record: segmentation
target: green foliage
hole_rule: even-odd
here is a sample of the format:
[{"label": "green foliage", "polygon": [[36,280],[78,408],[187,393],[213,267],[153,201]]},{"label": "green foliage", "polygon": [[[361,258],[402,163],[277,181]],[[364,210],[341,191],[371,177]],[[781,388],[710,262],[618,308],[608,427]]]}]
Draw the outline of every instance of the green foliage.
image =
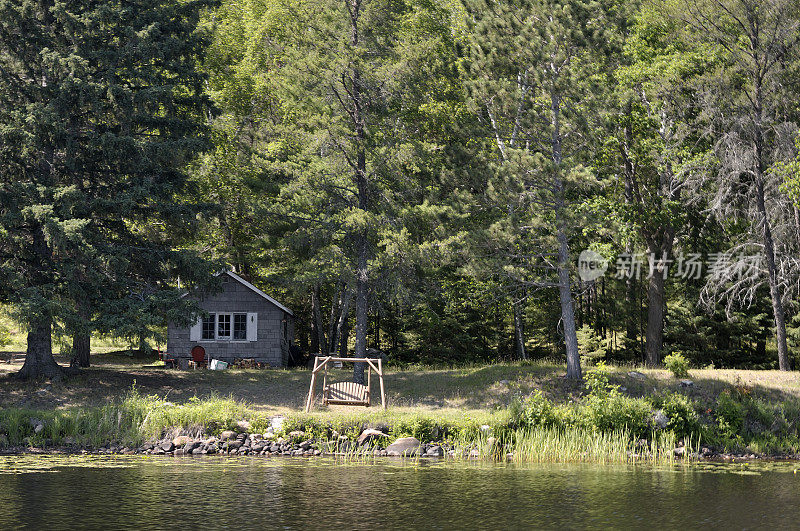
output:
[{"label": "green foliage", "polygon": [[699,418],[692,402],[687,396],[677,393],[669,393],[662,399],[658,401],[658,405],[668,420],[666,429],[672,431],[680,438],[691,436],[698,433],[700,427],[699,422]]},{"label": "green foliage", "polygon": [[690,375],[688,371],[689,365],[688,360],[679,352],[675,352],[666,356],[663,361],[668,370],[677,378],[686,378]]},{"label": "green foliage", "polygon": [[587,371],[585,378],[585,386],[591,396],[601,397],[605,397],[611,394],[616,394],[618,391],[618,386],[610,385],[609,374],[610,370],[604,361],[600,361],[592,370]]},{"label": "green foliage", "polygon": [[589,324],[585,324],[577,330],[577,338],[582,365],[592,365],[604,358],[607,352],[610,340],[601,338],[597,332]]}]

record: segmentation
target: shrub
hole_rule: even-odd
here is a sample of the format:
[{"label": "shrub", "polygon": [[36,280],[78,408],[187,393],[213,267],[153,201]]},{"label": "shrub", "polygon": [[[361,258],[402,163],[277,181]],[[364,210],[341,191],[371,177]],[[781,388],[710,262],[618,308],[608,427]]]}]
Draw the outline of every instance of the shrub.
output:
[{"label": "shrub", "polygon": [[518,422],[520,426],[527,427],[554,427],[558,422],[558,418],[553,403],[544,396],[541,391],[538,391],[523,401],[519,413]]},{"label": "shrub", "polygon": [[652,428],[651,423],[652,409],[650,404],[647,400],[628,397],[612,391],[610,394],[604,397],[593,395],[588,397],[588,413],[592,426],[601,431],[607,432],[618,430],[625,430],[640,438],[649,436]]},{"label": "shrub", "polygon": [[692,401],[684,395],[677,393],[668,393],[661,402],[660,406],[665,415],[669,420],[665,429],[673,431],[680,438],[690,435],[698,431],[699,427],[698,415],[694,408]]},{"label": "shrub", "polygon": [[609,340],[602,339],[594,329],[588,325],[583,325],[577,332],[577,338],[581,362],[585,365],[591,365],[604,358],[609,344]]},{"label": "shrub", "polygon": [[688,374],[689,362],[679,351],[666,356],[664,359],[664,363],[667,369],[671,371],[676,378],[686,378],[690,375]]},{"label": "shrub", "polygon": [[585,378],[585,385],[591,396],[606,396],[611,393],[612,394],[618,392],[618,386],[614,386],[610,384],[608,375],[610,371],[604,361],[599,361],[595,368],[587,372]]}]

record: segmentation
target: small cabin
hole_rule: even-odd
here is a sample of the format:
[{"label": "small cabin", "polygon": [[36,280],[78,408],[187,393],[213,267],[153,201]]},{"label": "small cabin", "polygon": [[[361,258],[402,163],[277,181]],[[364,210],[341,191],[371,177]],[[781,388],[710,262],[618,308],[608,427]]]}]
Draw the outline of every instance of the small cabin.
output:
[{"label": "small cabin", "polygon": [[167,334],[167,354],[177,360],[192,359],[192,351],[204,353],[207,360],[217,359],[231,363],[236,359],[251,359],[256,362],[266,363],[274,367],[286,367],[290,348],[294,339],[294,316],[291,310],[233,272],[222,273],[222,289],[218,293],[201,296],[186,293],[185,297],[195,297],[207,316],[201,316],[192,327],[180,327],[169,322]]}]

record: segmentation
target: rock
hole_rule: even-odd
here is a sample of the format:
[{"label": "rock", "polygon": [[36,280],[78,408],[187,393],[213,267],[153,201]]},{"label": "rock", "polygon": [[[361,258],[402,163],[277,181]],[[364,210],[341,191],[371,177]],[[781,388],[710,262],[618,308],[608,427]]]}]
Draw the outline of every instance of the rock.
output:
[{"label": "rock", "polygon": [[273,444],[273,445],[269,447],[270,454],[271,453],[277,453],[281,451],[281,449],[279,445]]},{"label": "rock", "polygon": [[301,438],[305,436],[305,432],[297,430],[293,431],[288,434],[289,439],[297,439]]},{"label": "rock", "polygon": [[439,446],[432,446],[426,451],[425,455],[429,457],[443,457],[444,453],[443,449]]},{"label": "rock", "polygon": [[174,438],[172,442],[177,447],[183,447],[187,445],[186,444],[193,440],[189,437],[184,435],[185,436],[179,436]]},{"label": "rock", "polygon": [[217,445],[215,444],[210,444],[207,449],[206,452],[209,454],[213,454],[217,453],[218,449]]},{"label": "rock", "polygon": [[300,443],[299,446],[300,449],[305,450],[309,449],[311,447],[312,443],[310,440],[307,440]]},{"label": "rock", "polygon": [[209,451],[205,450],[201,447],[198,447],[193,449],[192,448],[191,453],[194,455],[201,455],[208,452]]},{"label": "rock", "polygon": [[360,435],[357,440],[357,444],[360,446],[368,443],[372,443],[376,442],[380,440],[388,439],[388,435],[379,430],[373,429],[365,429]]},{"label": "rock", "polygon": [[694,382],[691,380],[685,379],[687,380],[681,380],[679,384],[681,386],[679,387],[688,388],[694,387]]},{"label": "rock", "polygon": [[404,437],[398,439],[386,448],[387,455],[392,456],[415,456],[419,450],[421,445],[420,441],[413,437]]},{"label": "rock", "polygon": [[627,373],[627,376],[637,380],[644,380],[648,377],[646,375],[640,372],[636,371],[631,371]]},{"label": "rock", "polygon": [[258,444],[252,447],[252,451],[256,453],[259,453],[263,451],[265,447],[263,444]]},{"label": "rock", "polygon": [[498,382],[502,385],[508,385],[510,383],[509,380],[505,379],[501,380]]},{"label": "rock", "polygon": [[673,451],[674,455],[677,457],[683,457],[685,453],[685,448],[683,447],[676,447]]},{"label": "rock", "polygon": [[40,420],[35,418],[31,418],[30,420],[30,424],[36,434],[38,434],[42,432],[45,426],[44,427],[44,422]]},{"label": "rock", "polygon": [[266,433],[265,433],[263,438],[269,440],[275,439],[275,434],[270,432]]},{"label": "rock", "polygon": [[169,452],[173,450],[174,449],[174,445],[172,441],[164,441],[160,443],[159,448],[160,448],[165,452]]},{"label": "rock", "polygon": [[251,428],[251,423],[245,420],[241,420],[237,422],[237,426],[240,430],[245,431],[245,432],[250,430]]},{"label": "rock", "polygon": [[652,419],[654,426],[658,429],[665,429],[669,422],[669,420],[662,410],[658,410],[653,414]]},{"label": "rock", "polygon": [[161,447],[157,447],[151,452],[156,455],[163,455],[166,453]]},{"label": "rock", "polygon": [[228,430],[224,430],[220,435],[220,439],[224,441],[235,437],[236,433],[234,431]]},{"label": "rock", "polygon": [[284,421],[284,417],[273,417],[270,421],[270,426],[275,433],[282,431]]},{"label": "rock", "polygon": [[237,440],[229,440],[226,444],[229,449],[236,449],[241,448],[243,444],[241,441]]}]

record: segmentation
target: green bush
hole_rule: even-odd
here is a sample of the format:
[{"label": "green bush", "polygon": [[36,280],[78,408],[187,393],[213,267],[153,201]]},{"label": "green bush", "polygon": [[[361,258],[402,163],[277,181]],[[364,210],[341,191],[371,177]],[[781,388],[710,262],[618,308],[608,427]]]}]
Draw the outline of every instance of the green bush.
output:
[{"label": "green bush", "polygon": [[679,438],[691,435],[697,432],[699,428],[699,422],[697,413],[691,400],[684,395],[677,393],[669,393],[663,399],[659,405],[665,416],[669,419],[667,424],[666,429],[674,432]]},{"label": "green bush", "polygon": [[667,355],[664,359],[664,363],[667,369],[671,371],[676,378],[687,378],[689,375],[688,368],[689,370],[689,361],[679,352],[678,352]]},{"label": "green bush", "polygon": [[559,424],[556,409],[552,402],[545,397],[540,390],[524,400],[521,405],[521,409],[519,413],[518,424],[523,427],[552,427]]},{"label": "green bush", "polygon": [[743,405],[740,401],[733,397],[729,390],[725,390],[718,396],[716,406],[716,413],[717,427],[719,436],[729,439],[734,439],[738,437],[741,432],[744,425],[745,409]]},{"label": "green bush", "polygon": [[604,361],[599,361],[594,369],[587,371],[585,377],[585,386],[589,392],[590,396],[597,396],[602,397],[618,391],[618,387],[610,384],[608,375],[610,371]]},{"label": "green bush", "polygon": [[612,391],[607,397],[593,396],[588,397],[587,410],[592,426],[601,431],[605,432],[619,430],[625,430],[640,438],[646,438],[651,434],[652,428],[651,420],[652,414],[652,409],[650,404],[647,400],[628,397]]}]

